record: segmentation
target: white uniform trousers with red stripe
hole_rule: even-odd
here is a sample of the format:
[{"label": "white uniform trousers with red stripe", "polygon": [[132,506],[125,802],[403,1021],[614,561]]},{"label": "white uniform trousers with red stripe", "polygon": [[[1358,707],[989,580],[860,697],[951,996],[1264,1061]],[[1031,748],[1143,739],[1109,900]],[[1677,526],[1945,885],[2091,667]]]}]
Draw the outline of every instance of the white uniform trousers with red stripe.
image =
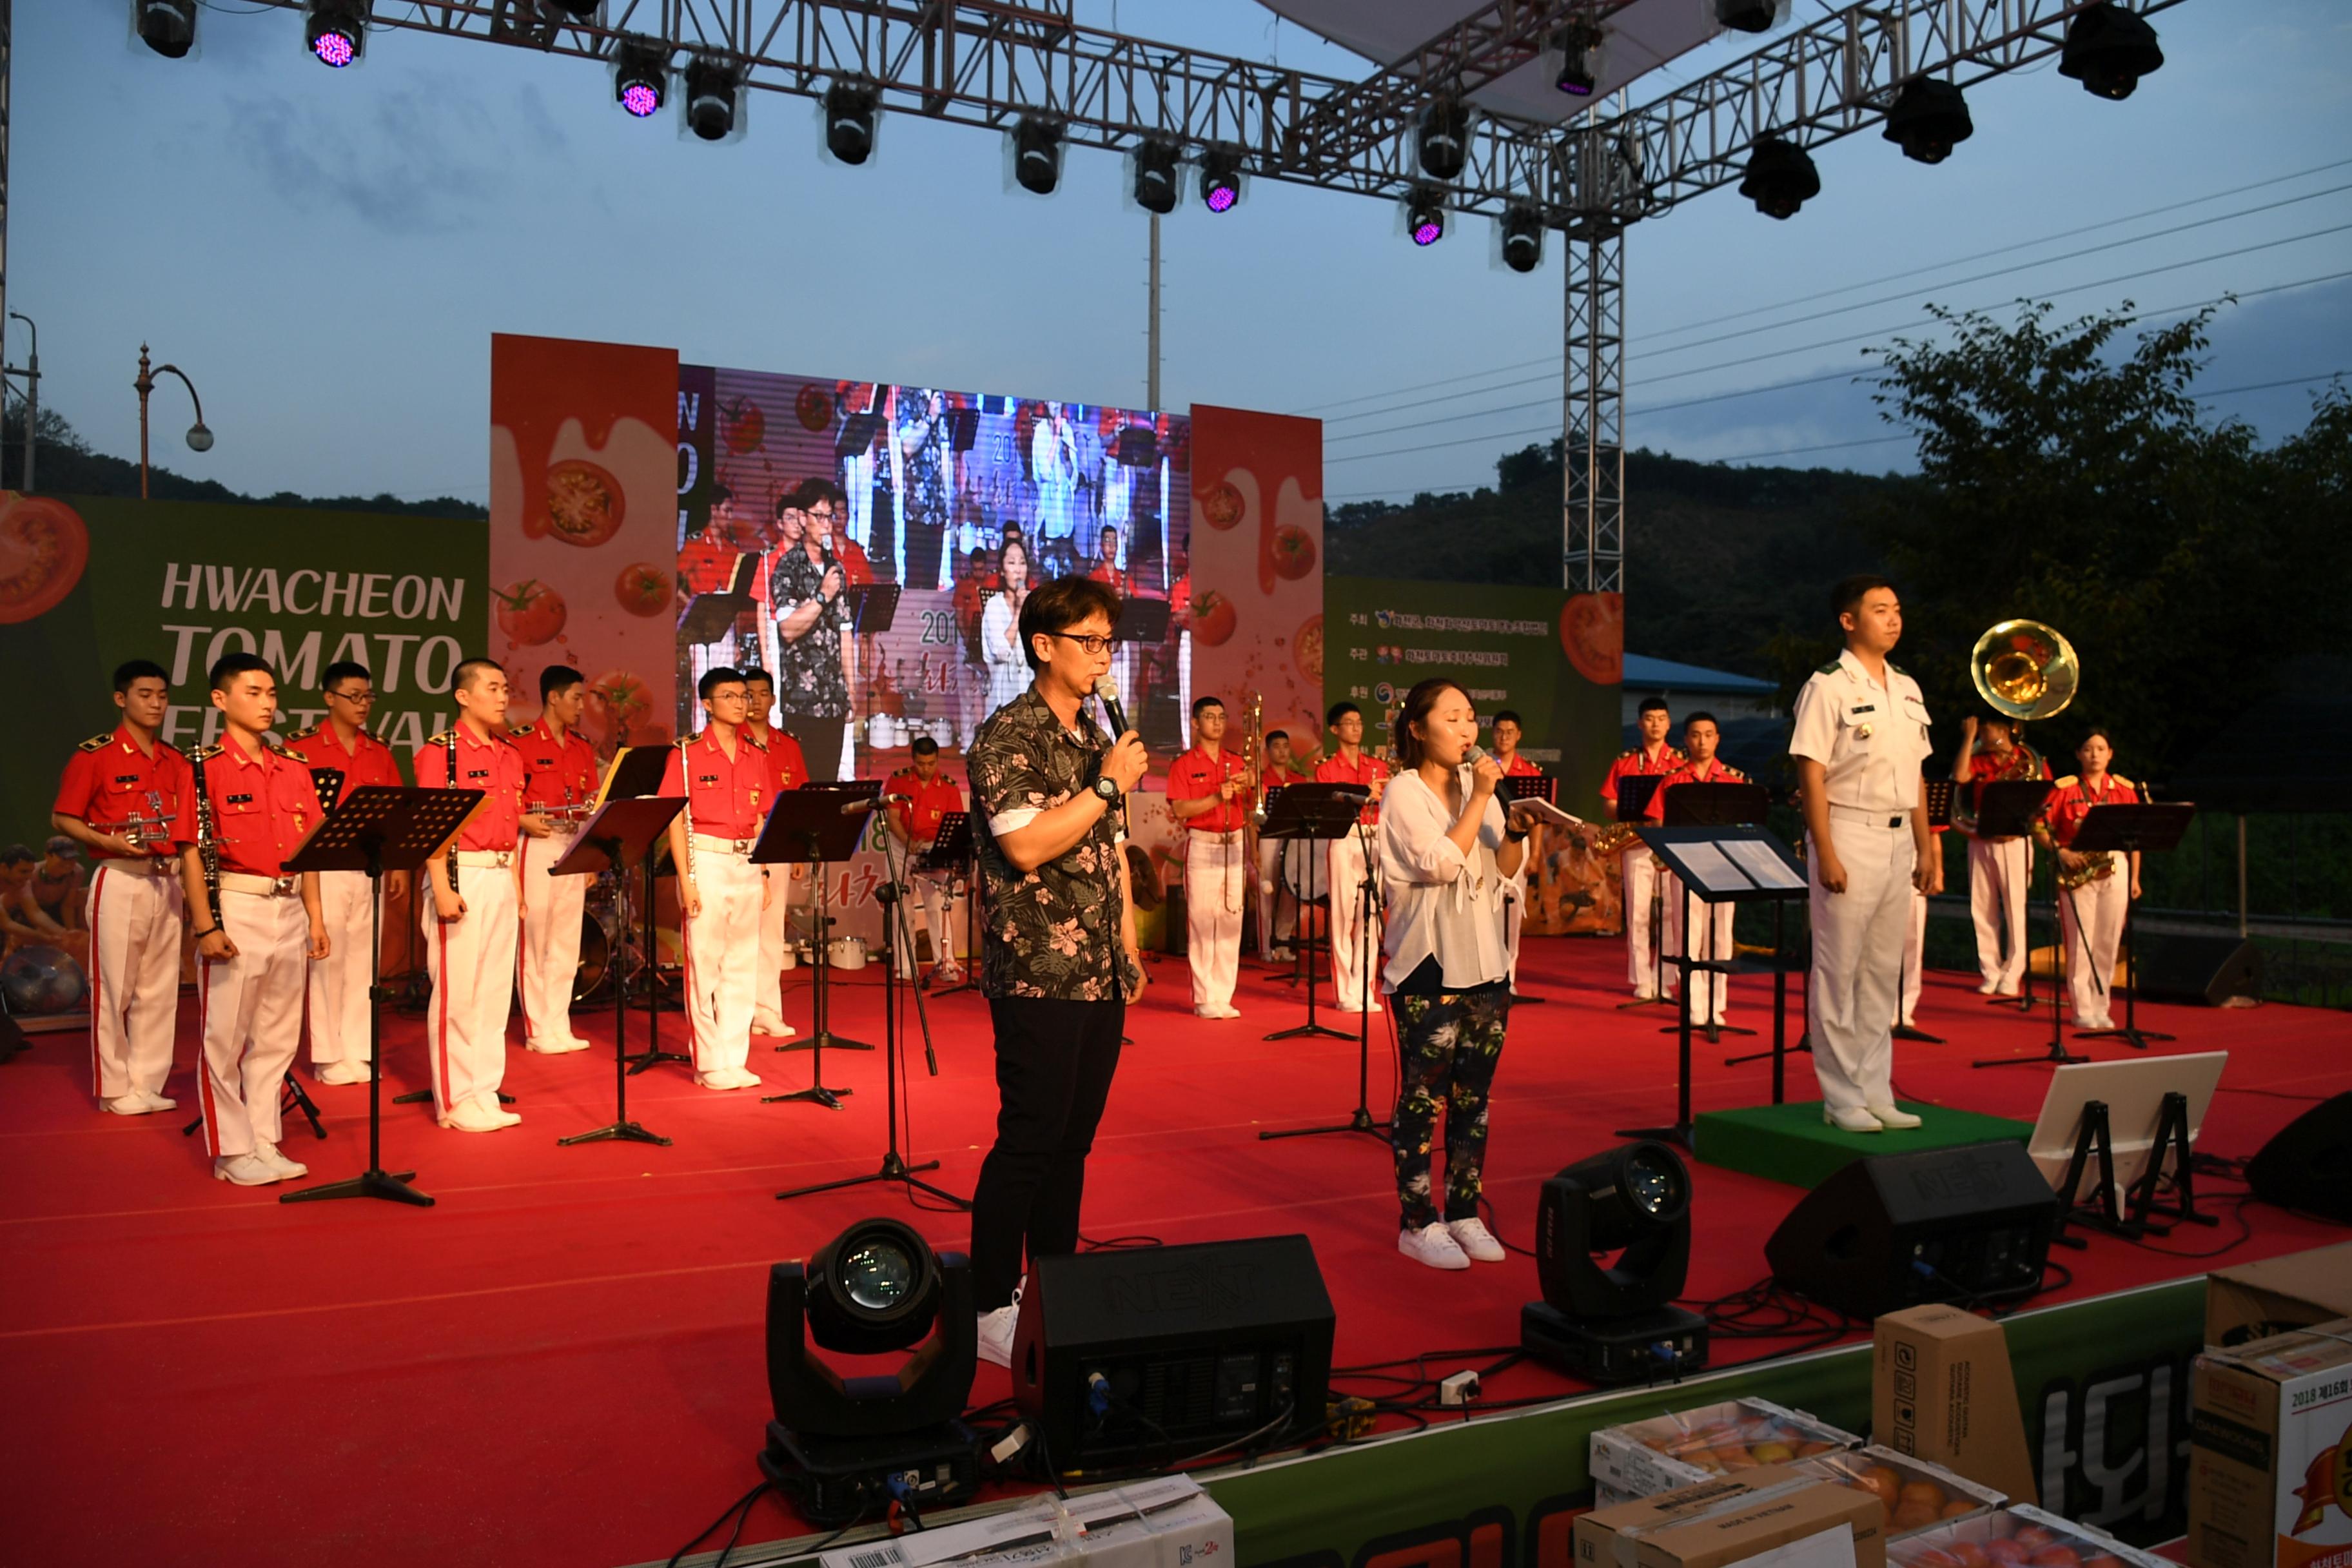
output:
[{"label": "white uniform trousers with red stripe", "polygon": [[1343,1012],[1381,1011],[1378,971],[1383,940],[1376,901],[1367,927],[1363,885],[1366,879],[1368,843],[1373,877],[1378,877],[1379,839],[1376,832],[1360,825],[1352,833],[1330,842],[1328,863],[1334,1006]]},{"label": "white uniform trousers with red stripe", "polygon": [[1654,927],[1653,900],[1662,895],[1665,872],[1648,846],[1636,839],[1621,852],[1622,919],[1628,942],[1628,977],[1635,996],[1645,997],[1657,994],[1674,995],[1678,979],[1675,970],[1658,964],[1654,936],[1661,933],[1664,918],[1662,901],[1657,913],[1659,927]]},{"label": "white uniform trousers with red stripe", "polygon": [[220,895],[223,929],[237,951],[233,958],[197,961],[203,1061],[199,1082],[207,1152],[218,1159],[253,1153],[257,1141],[276,1144],[281,1137],[280,1097],[286,1075],[299,1050],[307,964],[308,918],[297,893],[257,894],[225,889]]},{"label": "white uniform trousers with red stripe", "polygon": [[1238,978],[1242,912],[1251,878],[1243,833],[1182,828],[1186,841],[1185,878],[1187,957],[1195,1009],[1213,1012],[1230,1006]]},{"label": "white uniform trousers with red stripe", "polygon": [[700,898],[700,914],[685,919],[686,996],[693,1064],[698,1077],[745,1068],[756,994],[760,982],[759,937],[763,868],[749,860],[747,854],[723,847],[724,841],[696,836],[694,879]]},{"label": "white uniform trousers with red stripe", "polygon": [[770,868],[774,894],[772,902],[759,913],[757,963],[753,974],[753,1028],[770,1036],[782,1036],[786,1028],[781,1007],[781,976],[793,890],[806,884],[806,878],[794,879],[793,873],[805,868],[781,863]]},{"label": "white uniform trousers with red stripe", "polygon": [[[1734,905],[1727,901],[1711,905],[1686,892],[1679,879],[1670,872],[1661,873],[1665,926],[1664,955],[1669,973],[1674,973],[1674,960],[1683,954],[1685,921],[1694,926],[1698,933],[1690,956],[1697,960],[1721,962],[1736,956],[1733,938]],[[1696,1025],[1721,1025],[1727,1022],[1727,976],[1720,973],[1701,971],[1693,973],[1691,1016]]]},{"label": "white uniform trousers with red stripe", "polygon": [[570,1013],[577,974],[587,885],[593,878],[583,875],[549,876],[546,872],[572,848],[572,835],[560,832],[542,838],[520,837],[517,852],[524,909],[518,952],[519,979],[526,1045],[532,1049],[560,1048],[577,1037],[571,1026]]},{"label": "white uniform trousers with red stripe", "polygon": [[424,932],[433,992],[425,1021],[436,1117],[446,1118],[456,1107],[474,1100],[494,1112],[506,1063],[507,1036],[520,932],[513,869],[458,861],[457,884],[466,912],[456,922],[442,921],[428,890],[422,900]]},{"label": "white uniform trousers with red stripe", "polygon": [[2109,875],[2059,894],[2066,981],[2075,1027],[2082,1029],[2114,1028],[2110,994],[2129,897],[2128,868],[2116,855]]},{"label": "white uniform trousers with red stripe", "polygon": [[1517,963],[1529,893],[1529,861],[1524,857],[1520,868],[1504,886],[1505,905],[1504,952],[1507,978],[1512,990],[1516,991]]},{"label": "white uniform trousers with red stripe", "polygon": [[174,857],[155,870],[135,870],[101,859],[86,895],[86,920],[92,935],[91,1030],[94,1092],[103,1100],[139,1091],[161,1093],[173,1066],[184,902]]},{"label": "white uniform trousers with red stripe", "polygon": [[364,1065],[369,1056],[368,983],[370,972],[371,880],[362,871],[320,872],[318,879],[322,921],[330,940],[330,957],[309,964],[308,1018],[311,1060],[315,1067],[345,1062]]},{"label": "white uniform trousers with red stripe", "polygon": [[1968,852],[1971,910],[1982,981],[1998,994],[2008,994],[2021,990],[2027,956],[2027,898],[2032,872],[2032,841],[2020,837],[1996,843],[1971,837]]}]

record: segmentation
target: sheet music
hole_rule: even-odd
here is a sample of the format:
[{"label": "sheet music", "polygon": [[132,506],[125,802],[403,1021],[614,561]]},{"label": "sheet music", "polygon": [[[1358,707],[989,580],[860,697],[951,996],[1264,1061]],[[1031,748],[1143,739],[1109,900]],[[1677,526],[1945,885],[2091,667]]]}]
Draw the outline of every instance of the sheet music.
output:
[{"label": "sheet music", "polygon": [[1763,841],[1752,839],[1725,840],[1720,847],[1757,887],[1774,890],[1801,890],[1808,885]]},{"label": "sheet music", "polygon": [[1707,892],[1745,892],[1752,886],[1749,880],[1712,842],[1681,843],[1673,847],[1676,857],[1693,878],[1700,890]]}]

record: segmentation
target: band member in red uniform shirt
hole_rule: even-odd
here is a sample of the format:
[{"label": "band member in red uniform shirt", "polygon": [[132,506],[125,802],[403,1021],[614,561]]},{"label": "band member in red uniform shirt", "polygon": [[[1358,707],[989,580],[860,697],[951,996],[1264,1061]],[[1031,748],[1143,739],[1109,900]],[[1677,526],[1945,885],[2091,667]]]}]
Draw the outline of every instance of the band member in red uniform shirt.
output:
[{"label": "band member in red uniform shirt", "polygon": [[[2037,841],[2057,856],[2062,884],[2059,902],[2065,949],[2065,973],[2076,1028],[2087,1030],[2113,1029],[2109,991],[2128,902],[2142,896],[2140,855],[2134,851],[2119,872],[2116,852],[2078,853],[2071,847],[2086,815],[2099,805],[2140,804],[2143,797],[2133,782],[2110,771],[2113,744],[2105,728],[2092,728],[2075,752],[2081,773],[2058,779],[2036,831]],[[2088,877],[2070,890],[2063,889],[2063,880]]]},{"label": "band member in red uniform shirt", "polygon": [[[371,881],[362,870],[318,873],[320,902],[331,945],[330,957],[310,965],[307,993],[310,1058],[317,1080],[323,1084],[352,1085],[369,1081],[369,943],[373,922]],[[375,698],[370,671],[358,662],[341,661],[329,665],[320,679],[327,716],[320,725],[291,738],[286,745],[312,769],[332,769],[342,775],[337,805],[363,785],[400,787],[405,783],[391,749],[366,729]],[[405,871],[387,871],[383,879],[387,900],[405,899],[409,878]]]},{"label": "band member in red uniform shirt", "polygon": [[[962,793],[941,773],[938,743],[929,736],[918,736],[911,744],[911,766],[890,775],[885,785],[885,795],[907,796],[907,804],[892,804],[886,819],[888,831],[904,845],[910,856],[927,853],[935,844],[945,815],[966,810]],[[909,875],[916,910],[926,921],[931,933],[935,964],[928,983],[941,985],[958,984],[964,977],[954,949],[952,914],[954,872],[918,870]],[[902,973],[911,973],[913,954],[901,958]]]},{"label": "band member in red uniform shirt", "polygon": [[[1664,824],[1664,799],[1673,789],[1685,784],[1741,784],[1750,782],[1742,772],[1717,759],[1721,730],[1710,713],[1694,712],[1685,722],[1685,749],[1687,759],[1654,794],[1647,813],[1649,822]],[[1733,954],[1733,905],[1726,902],[1710,906],[1701,903],[1691,912],[1701,924],[1696,959],[1711,961],[1728,960]],[[1719,973],[1701,972],[1695,976],[1690,1014],[1695,1024],[1719,1027],[1726,1023],[1727,977]],[[1664,912],[1664,954],[1669,960],[1683,952],[1685,900],[1681,884],[1671,873],[1661,873],[1661,893]]]},{"label": "band member in red uniform shirt", "polygon": [[[760,934],[751,1033],[787,1039],[797,1032],[781,1015],[781,974],[792,909],[813,899],[814,885],[806,866],[777,864],[766,868],[771,887],[759,918]],[[746,691],[745,732],[768,753],[773,794],[799,789],[809,781],[808,768],[800,746],[792,735],[772,726],[775,689],[767,671],[756,668],[741,671]]]},{"label": "band member in red uniform shirt", "polygon": [[[1658,968],[1652,924],[1659,867],[1651,850],[1637,839],[1628,839],[1621,850],[1622,918],[1628,943],[1628,975],[1635,1000],[1647,1001],[1674,994],[1676,980],[1672,971]],[[1672,721],[1664,697],[1643,698],[1637,713],[1642,744],[1614,760],[1598,793],[1613,815],[1618,804],[1618,782],[1624,777],[1671,774],[1687,763],[1684,753],[1665,742]]]},{"label": "band member in red uniform shirt", "polygon": [[478,789],[485,793],[453,840],[425,862],[431,906],[423,912],[428,963],[435,985],[426,1020],[436,1119],[447,1130],[490,1132],[521,1121],[499,1104],[520,921],[539,889],[520,887],[516,861],[527,766],[505,730],[509,685],[503,668],[484,658],[462,661],[455,671],[453,697],[460,714],[453,729],[430,740],[415,759],[418,786]]},{"label": "band member in red uniform shirt", "polygon": [[1379,805],[1391,773],[1388,763],[1363,752],[1364,720],[1359,706],[1344,700],[1329,709],[1326,721],[1338,742],[1337,750],[1315,768],[1315,782],[1360,784],[1370,791],[1370,798],[1359,816],[1357,832],[1329,842],[1325,889],[1329,898],[1335,1008],[1340,1012],[1381,1012],[1371,978],[1383,939],[1376,889],[1368,931],[1362,884],[1380,878]]},{"label": "band member in red uniform shirt", "polygon": [[[1288,944],[1295,926],[1297,903],[1294,895],[1281,885],[1277,862],[1292,849],[1284,840],[1259,838],[1256,848],[1258,931],[1262,961],[1273,963],[1276,946]],[[1294,766],[1292,742],[1286,731],[1268,731],[1264,739],[1265,752],[1262,776],[1269,805],[1275,790],[1311,781],[1311,773]],[[1302,856],[1309,851],[1303,843],[1295,853]]]},{"label": "band member in red uniform shirt", "polygon": [[743,731],[748,703],[742,676],[731,668],[707,670],[698,690],[709,721],[701,734],[671,749],[659,793],[687,797],[688,806],[669,826],[670,856],[677,868],[684,929],[686,998],[696,1082],[713,1091],[756,1087],[762,1080],[746,1067],[754,1006],[759,920],[770,896],[765,868],[749,858],[774,796],[769,753]]},{"label": "band member in red uniform shirt", "polygon": [[[1505,952],[1514,989],[1529,881],[1541,861],[1544,832],[1539,825],[1531,830],[1518,868],[1505,889]],[[1505,778],[1543,776],[1540,768],[1519,754],[1518,747],[1524,734],[1523,720],[1515,710],[1505,710],[1496,713],[1491,722],[1494,757]],[[1507,806],[1512,798],[1507,792],[1503,797]]]},{"label": "band member in red uniform shirt", "polygon": [[90,994],[93,1091],[104,1110],[129,1116],[172,1110],[177,1103],[161,1093],[172,1070],[184,913],[178,850],[194,839],[191,775],[186,757],[159,738],[169,703],[168,674],[158,663],[133,659],[114,671],[114,700],[122,716],[115,730],[83,742],[66,766],[52,812],[51,827],[88,848],[96,861],[84,906],[90,940]]},{"label": "band member in red uniform shirt", "polygon": [[323,816],[310,770],[301,758],[265,739],[276,711],[276,682],[264,660],[249,653],[233,653],[215,662],[211,672],[212,701],[225,718],[220,744],[198,748],[193,758],[199,842],[182,854],[183,895],[197,914],[198,992],[203,1058],[198,1082],[205,1139],[216,1178],[241,1185],[258,1185],[307,1175],[307,1167],[280,1154],[280,1089],[299,1047],[306,960],[331,954],[314,874],[288,875],[283,868]]},{"label": "band member in red uniform shirt", "polygon": [[1187,831],[1185,858],[1188,956],[1196,1016],[1212,1020],[1240,1017],[1231,1002],[1237,981],[1244,891],[1248,871],[1244,830],[1255,798],[1249,781],[1251,761],[1223,747],[1227,718],[1220,699],[1203,695],[1192,703],[1193,746],[1170,766],[1168,788],[1170,806]]},{"label": "band member in red uniform shirt", "polygon": [[1998,712],[1981,721],[1973,715],[1963,720],[1960,752],[1953,776],[1966,795],[1960,826],[1967,834],[1971,910],[1981,976],[1979,994],[2007,997],[2021,994],[2027,954],[2027,897],[2032,871],[2032,839],[2022,837],[1987,838],[1973,832],[1985,783],[2007,781],[2041,781],[2050,776],[2046,764],[2018,735],[2016,721]]},{"label": "band member in red uniform shirt", "polygon": [[547,873],[569,853],[597,791],[603,767],[594,749],[576,730],[585,707],[585,677],[576,668],[551,664],[540,673],[541,714],[532,724],[511,730],[509,738],[524,763],[524,812],[519,820],[518,879],[526,899],[517,962],[527,1049],[544,1055],[588,1049],[589,1042],[572,1033],[569,1016],[578,968],[588,877]]}]

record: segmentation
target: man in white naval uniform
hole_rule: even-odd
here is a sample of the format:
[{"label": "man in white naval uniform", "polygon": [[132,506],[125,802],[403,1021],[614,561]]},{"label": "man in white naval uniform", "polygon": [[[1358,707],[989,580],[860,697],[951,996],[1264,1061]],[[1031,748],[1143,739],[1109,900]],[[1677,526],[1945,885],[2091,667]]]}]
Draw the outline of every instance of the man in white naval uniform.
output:
[{"label": "man in white naval uniform", "polygon": [[1826,1121],[1851,1132],[1916,1127],[1920,1119],[1895,1107],[1891,1081],[1893,1026],[1897,1016],[1903,953],[1915,894],[1940,890],[1940,858],[1933,850],[1920,763],[1929,754],[1928,715],[1919,686],[1887,659],[1903,629],[1899,599],[1885,578],[1859,574],[1838,583],[1831,599],[1848,645],[1837,659],[1820,666],[1797,696],[1790,751],[1798,762],[1808,837],[1812,959],[1807,988],[1809,1024]]}]

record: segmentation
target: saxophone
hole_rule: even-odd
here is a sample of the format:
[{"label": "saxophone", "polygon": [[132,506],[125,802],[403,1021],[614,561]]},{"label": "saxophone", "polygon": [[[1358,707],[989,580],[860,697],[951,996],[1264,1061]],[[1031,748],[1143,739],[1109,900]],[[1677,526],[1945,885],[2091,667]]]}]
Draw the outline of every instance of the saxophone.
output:
[{"label": "saxophone", "polygon": [[2106,878],[2114,873],[2116,857],[2113,851],[2084,851],[2083,866],[2069,871],[2062,866],[2056,873],[2057,885],[2063,890],[2070,892]]}]

